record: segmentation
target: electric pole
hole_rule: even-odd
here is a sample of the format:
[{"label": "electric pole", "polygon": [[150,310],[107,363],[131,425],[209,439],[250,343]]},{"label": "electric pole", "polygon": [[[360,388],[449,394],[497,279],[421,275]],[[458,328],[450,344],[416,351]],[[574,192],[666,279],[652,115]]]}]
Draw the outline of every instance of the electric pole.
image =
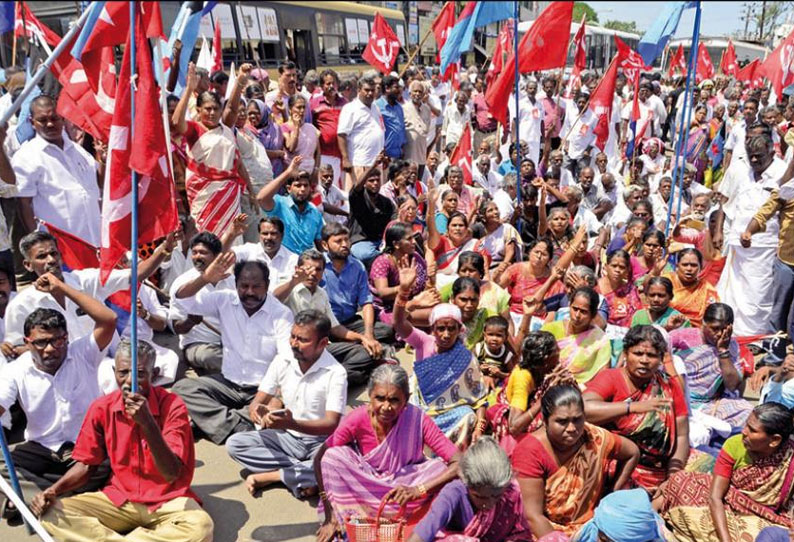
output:
[{"label": "electric pole", "polygon": [[765,18],[766,5],[766,1],[762,1],[762,9],[758,37],[759,41],[762,41],[764,37],[763,30],[764,30]]}]

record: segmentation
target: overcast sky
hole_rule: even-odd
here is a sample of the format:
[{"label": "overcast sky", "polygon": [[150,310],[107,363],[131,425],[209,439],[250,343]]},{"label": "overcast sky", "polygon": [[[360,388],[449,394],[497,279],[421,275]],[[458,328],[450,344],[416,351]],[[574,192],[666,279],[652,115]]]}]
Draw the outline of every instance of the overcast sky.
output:
[{"label": "overcast sky", "polygon": [[[736,31],[744,31],[744,24],[742,18],[743,2],[728,2],[710,1],[702,2],[701,35],[712,36],[718,36],[729,35]],[[601,24],[608,20],[635,21],[641,33],[647,29],[659,13],[665,2],[595,2],[587,2],[598,14]],[[676,37],[691,36],[694,22],[695,9],[689,9],[684,11],[677,30]]]}]

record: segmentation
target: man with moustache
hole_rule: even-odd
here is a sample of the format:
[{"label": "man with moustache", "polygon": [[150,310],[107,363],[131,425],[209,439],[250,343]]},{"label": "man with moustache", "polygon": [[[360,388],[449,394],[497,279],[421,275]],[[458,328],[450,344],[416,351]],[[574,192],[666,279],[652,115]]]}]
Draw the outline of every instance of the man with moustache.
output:
[{"label": "man with moustache", "polygon": [[292,278],[299,256],[285,247],[282,242],[284,237],[285,229],[284,221],[275,216],[267,216],[259,221],[259,231],[260,243],[246,243],[242,245],[232,246],[235,239],[244,233],[248,219],[246,215],[238,215],[233,222],[232,226],[224,235],[222,239],[222,251],[233,251],[238,261],[258,260],[267,264],[270,271],[270,284],[269,288],[271,292],[278,286],[288,281]]},{"label": "man with moustache", "polygon": [[[73,451],[74,466],[49,488],[34,497],[31,508],[41,519],[42,526],[57,540],[64,542],[85,542],[119,540],[139,540],[181,542],[211,542],[213,533],[213,521],[203,509],[190,487],[195,467],[194,443],[187,411],[183,402],[178,396],[152,384],[156,354],[152,346],[143,340],[137,343],[138,360],[137,375],[132,373],[131,344],[126,339],[121,342],[115,357],[115,379],[119,390],[93,401],[88,410]],[[82,487],[104,462],[109,462],[112,477],[102,490],[63,498],[64,494]],[[137,378],[138,392],[132,393],[132,378]]]},{"label": "man with moustache", "polygon": [[[76,305],[94,323],[93,332],[83,337],[70,336],[67,330],[67,320],[61,312],[50,308],[37,308],[26,318],[24,326],[24,340],[28,349],[16,360],[0,368],[0,415],[8,410],[15,402],[19,403],[27,418],[25,441],[15,447],[11,453],[25,493],[32,496],[35,486],[39,490],[47,488],[74,465],[73,450],[84,416],[92,401],[101,395],[98,383],[97,370],[115,333],[116,315],[113,311],[91,296],[65,283],[52,273],[43,273],[30,288],[57,297],[63,297]],[[101,486],[109,473],[106,468],[99,468],[85,482],[88,489]],[[2,475],[8,475],[5,467]]]},{"label": "man with moustache", "polygon": [[320,78],[322,92],[313,96],[308,104],[312,117],[312,122],[319,131],[320,161],[321,165],[329,164],[333,169],[334,176],[333,181],[338,188],[343,188],[341,161],[342,156],[339,147],[337,135],[337,129],[342,108],[347,104],[347,100],[338,93],[339,77],[335,71],[328,69],[321,73]]},{"label": "man with moustache", "polygon": [[[180,299],[188,313],[214,317],[219,320],[223,352],[222,373],[180,380],[172,389],[184,399],[193,422],[208,438],[217,444],[221,444],[233,433],[252,430],[254,426],[246,409],[275,355],[289,352],[289,334],[293,319],[292,313],[273,296],[268,295],[269,271],[265,263],[257,260],[237,262],[233,252],[224,252],[212,261],[201,274],[178,289],[175,294],[175,299]],[[205,289],[206,284],[216,284],[226,277],[233,266],[236,291]]]},{"label": "man with moustache", "polygon": [[376,166],[386,163],[387,159],[381,152],[374,166],[357,178],[349,195],[350,217],[348,222],[350,229],[351,253],[367,267],[380,253],[380,248],[386,228],[391,221],[396,218],[396,208],[391,199],[380,193],[381,185],[381,170]]},{"label": "man with moustache", "polygon": [[297,67],[292,61],[284,61],[279,65],[278,70],[279,76],[277,89],[267,93],[265,97],[265,102],[267,106],[273,113],[274,120],[279,124],[289,121],[288,110],[288,99],[297,92]]},{"label": "man with moustache", "polygon": [[[24,236],[20,242],[20,250],[25,268],[39,277],[47,273],[51,273],[71,287],[86,293],[96,299],[103,301],[116,292],[130,288],[131,271],[127,269],[118,269],[112,270],[105,284],[101,284],[99,269],[89,268],[66,272],[62,270],[63,264],[60,252],[55,238],[47,232],[37,231]],[[93,321],[82,314],[77,305],[59,291],[54,294],[33,288],[26,288],[11,300],[6,310],[5,321],[6,331],[4,352],[18,355],[25,350],[23,328],[27,317],[37,308],[48,308],[56,310],[64,314],[72,337],[76,339],[90,334],[93,329]],[[140,283],[153,274],[164,260],[172,253],[178,239],[177,235],[169,234],[165,241],[161,243],[151,256],[139,263],[137,279]]]},{"label": "man with moustache", "polygon": [[369,168],[377,161],[378,155],[385,147],[385,124],[380,110],[375,103],[376,83],[374,78],[365,76],[358,80],[358,97],[344,106],[340,114],[337,131],[338,144],[342,157],[341,164],[342,170],[348,174],[345,183],[345,189],[349,191],[354,182]]},{"label": "man with moustache", "polygon": [[345,370],[326,349],[332,322],[323,314],[315,310],[303,310],[296,315],[289,339],[291,352],[277,356],[268,369],[249,408],[251,419],[264,429],[232,435],[225,444],[230,456],[253,473],[246,478],[246,485],[251,494],[273,483],[282,482],[298,499],[316,494],[317,485],[313,465],[313,457],[327,437],[335,430],[346,408],[347,383]]},{"label": "man with moustache", "polygon": [[[200,374],[220,373],[223,356],[221,337],[216,331],[220,326],[219,320],[210,316],[206,317],[196,314],[190,314],[186,311],[184,301],[176,297],[176,293],[183,285],[199,276],[221,252],[221,242],[212,232],[201,232],[190,241],[190,251],[193,267],[175,279],[170,289],[169,320],[172,328],[179,336],[179,345],[182,349],[186,363]],[[209,283],[203,287],[209,291],[224,290],[235,290],[234,279],[228,276],[215,283]]]}]

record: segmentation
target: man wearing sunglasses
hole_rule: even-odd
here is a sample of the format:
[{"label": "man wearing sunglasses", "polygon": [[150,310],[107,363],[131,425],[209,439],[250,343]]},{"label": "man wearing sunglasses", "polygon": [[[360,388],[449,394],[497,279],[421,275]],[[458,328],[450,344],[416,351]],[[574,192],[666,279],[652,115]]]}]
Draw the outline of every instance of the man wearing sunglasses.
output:
[{"label": "man wearing sunglasses", "polygon": [[[16,446],[11,455],[23,486],[23,494],[30,496],[50,486],[73,465],[72,450],[86,412],[92,401],[100,396],[97,374],[97,369],[115,333],[116,315],[112,310],[94,298],[68,285],[51,273],[44,273],[33,284],[36,290],[58,297],[62,296],[72,302],[95,322],[93,333],[70,342],[65,317],[61,312],[48,308],[37,308],[26,318],[24,326],[24,341],[28,348],[18,359],[0,368],[0,415],[18,401],[26,415],[27,423],[24,442]],[[98,469],[84,490],[96,489],[102,485],[109,472],[106,466]],[[5,504],[3,508],[7,515],[12,515]],[[3,465],[3,477],[7,476],[7,467]]]}]

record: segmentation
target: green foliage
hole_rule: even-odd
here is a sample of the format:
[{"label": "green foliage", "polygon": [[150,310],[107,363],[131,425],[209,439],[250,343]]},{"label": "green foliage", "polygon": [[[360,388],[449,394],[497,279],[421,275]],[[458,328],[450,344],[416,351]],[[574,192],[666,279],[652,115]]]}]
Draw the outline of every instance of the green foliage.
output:
[{"label": "green foliage", "polygon": [[602,25],[604,28],[626,32],[640,34],[635,21],[625,21],[609,20]]},{"label": "green foliage", "polygon": [[583,14],[584,14],[587,22],[598,23],[598,16],[594,9],[585,2],[574,2],[573,9],[573,22],[580,22]]}]

